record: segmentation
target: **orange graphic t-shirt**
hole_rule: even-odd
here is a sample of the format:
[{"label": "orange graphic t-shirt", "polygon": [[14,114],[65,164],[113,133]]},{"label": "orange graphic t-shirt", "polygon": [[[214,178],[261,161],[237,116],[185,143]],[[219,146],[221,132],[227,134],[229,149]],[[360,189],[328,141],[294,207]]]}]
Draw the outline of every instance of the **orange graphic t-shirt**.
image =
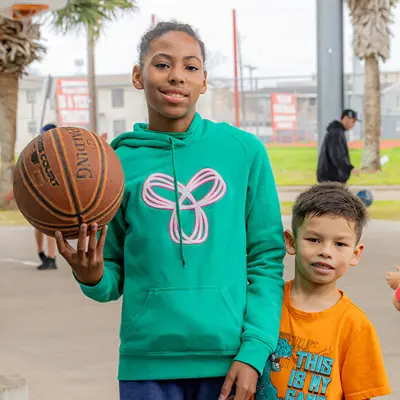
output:
[{"label": "orange graphic t-shirt", "polygon": [[290,292],[292,281],[286,283],[282,313],[279,342],[276,351],[269,357],[258,383],[255,400],[362,400],[390,394],[391,392],[384,365],[382,353],[378,337],[372,324],[362,310],[355,305],[343,292],[340,301],[332,307],[322,312],[310,313],[294,309],[290,299]]}]

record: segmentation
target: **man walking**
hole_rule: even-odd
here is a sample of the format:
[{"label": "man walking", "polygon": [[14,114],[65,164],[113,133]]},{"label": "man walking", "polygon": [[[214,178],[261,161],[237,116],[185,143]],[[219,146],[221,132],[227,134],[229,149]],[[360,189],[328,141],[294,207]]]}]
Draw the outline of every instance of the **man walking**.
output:
[{"label": "man walking", "polygon": [[347,109],[342,112],[341,120],[339,121],[335,120],[328,125],[326,134],[319,155],[317,171],[317,182],[330,181],[334,181],[343,183],[347,183],[351,174],[357,175],[361,172],[351,164],[349,154],[347,142],[344,131],[351,130],[358,119],[357,114],[354,110]]}]

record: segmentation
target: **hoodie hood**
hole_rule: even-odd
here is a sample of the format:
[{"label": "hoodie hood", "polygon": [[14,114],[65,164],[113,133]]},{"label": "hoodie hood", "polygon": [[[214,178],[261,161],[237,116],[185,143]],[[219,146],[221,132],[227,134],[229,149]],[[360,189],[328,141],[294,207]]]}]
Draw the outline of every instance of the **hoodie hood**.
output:
[{"label": "hoodie hood", "polygon": [[187,145],[194,139],[201,135],[201,130],[200,128],[202,119],[198,113],[196,113],[187,131],[185,132],[164,132],[148,130],[148,124],[144,123],[137,123],[133,125],[133,131],[124,133],[120,135],[111,142],[111,147],[115,150],[120,147],[124,146],[133,147],[146,147],[170,149],[173,147],[182,147]]},{"label": "hoodie hood", "polygon": [[333,129],[338,130],[345,131],[345,128],[343,124],[339,121],[335,120],[336,121],[333,121],[329,124],[327,129],[329,130]]}]

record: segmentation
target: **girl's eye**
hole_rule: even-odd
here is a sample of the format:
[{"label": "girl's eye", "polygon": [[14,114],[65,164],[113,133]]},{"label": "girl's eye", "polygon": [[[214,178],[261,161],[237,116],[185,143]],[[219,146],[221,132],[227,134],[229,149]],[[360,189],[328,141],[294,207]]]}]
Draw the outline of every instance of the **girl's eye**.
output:
[{"label": "girl's eye", "polygon": [[187,69],[189,69],[191,71],[197,71],[200,69],[194,66],[188,66]]},{"label": "girl's eye", "polygon": [[157,68],[162,69],[168,68],[168,64],[164,63],[158,63],[156,66]]}]

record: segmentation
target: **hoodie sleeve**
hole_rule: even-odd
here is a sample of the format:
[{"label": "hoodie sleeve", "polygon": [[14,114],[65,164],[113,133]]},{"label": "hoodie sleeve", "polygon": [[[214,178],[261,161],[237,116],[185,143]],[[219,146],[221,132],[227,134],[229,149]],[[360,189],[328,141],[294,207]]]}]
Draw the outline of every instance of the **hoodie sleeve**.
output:
[{"label": "hoodie sleeve", "polygon": [[109,224],[103,253],[104,257],[104,273],[102,278],[96,286],[90,286],[80,283],[81,291],[88,297],[99,302],[107,302],[117,300],[122,294],[124,273],[123,269],[124,257],[124,242],[126,229],[125,224],[124,211],[121,205],[115,216]]},{"label": "hoodie sleeve", "polygon": [[285,255],[285,248],[279,199],[271,166],[264,144],[260,142],[251,164],[246,208],[247,226],[247,276],[248,282],[246,311],[244,321],[244,328],[241,338],[241,347],[235,360],[243,362],[252,366],[261,374],[267,359],[277,346],[279,333],[284,284],[283,275],[283,259]]}]

